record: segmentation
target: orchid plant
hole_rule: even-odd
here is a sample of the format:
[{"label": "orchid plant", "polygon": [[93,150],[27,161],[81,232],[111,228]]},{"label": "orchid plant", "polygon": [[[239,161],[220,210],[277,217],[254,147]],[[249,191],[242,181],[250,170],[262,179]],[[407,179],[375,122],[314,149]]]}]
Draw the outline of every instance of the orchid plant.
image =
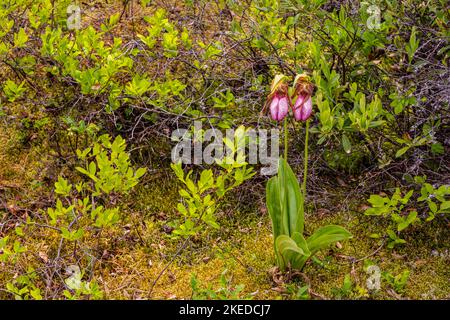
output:
[{"label": "orchid plant", "polygon": [[[294,86],[290,90],[285,82],[286,77],[278,74],[274,79],[266,106],[270,106],[270,114],[273,120],[280,121],[284,119],[285,141],[284,158],[279,159],[278,174],[269,180],[266,187],[266,203],[272,222],[274,241],[274,247],[278,266],[283,272],[288,268],[301,270],[309,258],[315,255],[319,250],[324,249],[333,243],[351,238],[351,233],[341,226],[333,225],[324,226],[315,231],[307,240],[304,235],[304,205],[306,194],[306,182],[307,172],[309,119],[312,114],[312,100],[313,86],[307,75],[302,74],[295,77]],[[287,162],[288,133],[287,128],[287,117],[291,106],[295,120],[306,121],[303,182],[301,190],[296,176]],[[293,106],[291,100],[295,101]],[[288,95],[291,90],[292,95]]]}]

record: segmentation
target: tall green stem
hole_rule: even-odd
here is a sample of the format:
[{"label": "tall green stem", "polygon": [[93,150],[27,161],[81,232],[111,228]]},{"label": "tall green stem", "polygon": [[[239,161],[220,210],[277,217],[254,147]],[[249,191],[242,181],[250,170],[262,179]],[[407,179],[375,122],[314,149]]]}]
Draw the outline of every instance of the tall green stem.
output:
[{"label": "tall green stem", "polygon": [[306,196],[306,185],[308,166],[308,150],[309,130],[309,126],[310,120],[307,120],[306,123],[305,143],[304,150],[304,164],[303,181],[302,188],[303,198],[307,197]]},{"label": "tall green stem", "polygon": [[284,120],[284,157],[285,161],[287,161],[288,149],[288,137],[287,120],[287,116]]}]

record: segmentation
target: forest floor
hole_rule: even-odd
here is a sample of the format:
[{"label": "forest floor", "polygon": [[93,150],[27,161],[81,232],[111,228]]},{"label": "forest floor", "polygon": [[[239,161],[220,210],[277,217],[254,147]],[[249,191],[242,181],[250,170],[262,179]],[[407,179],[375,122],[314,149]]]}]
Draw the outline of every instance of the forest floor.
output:
[{"label": "forest floor", "polygon": [[[265,204],[265,188],[267,177],[256,176],[226,196],[217,213],[219,229],[208,228],[188,241],[172,238],[172,222],[180,217],[176,207],[181,198],[178,192],[180,185],[170,166],[170,146],[160,141],[154,145],[147,141],[145,146],[129,146],[128,150],[137,167],[146,164],[147,172],[138,185],[120,204],[121,221],[96,238],[88,238],[79,250],[81,258],[71,256],[72,252],[65,252],[68,264],[90,265],[90,279],[97,281],[106,299],[190,299],[197,293],[193,287],[196,280],[198,288],[229,294],[238,286],[244,287],[237,298],[275,299],[450,299],[450,226],[447,218],[412,225],[402,236],[407,242],[388,249],[386,238],[387,218],[364,216],[368,196],[373,193],[369,188],[362,190],[362,183],[372,177],[336,172],[319,172],[328,169],[327,164],[315,165],[317,158],[323,157],[311,151],[305,226],[307,236],[323,225],[332,224],[344,226],[354,237],[318,253],[316,259],[309,260],[302,272],[281,273],[276,268],[271,223]],[[29,218],[49,218],[42,212],[55,205],[54,185],[59,176],[70,177],[75,174],[75,150],[70,150],[66,159],[55,151],[55,138],[63,126],[32,130],[26,127],[26,121],[37,121],[54,115],[36,101],[30,101],[12,103],[9,118],[0,116],[0,241],[5,234],[21,237],[15,234],[16,226],[26,226]],[[62,238],[56,231],[54,237],[36,228],[34,234],[25,234],[27,249],[32,254],[10,266],[0,260],[0,299],[15,297],[3,288],[9,279],[16,279],[20,272],[31,267],[52,270],[64,270],[65,265],[50,265],[60,253],[55,251]],[[154,12],[153,8],[142,8],[136,5],[130,12],[122,11],[123,1],[92,1],[92,6],[83,12],[83,23],[99,29],[101,24],[113,14],[122,12],[129,23],[119,25],[115,31],[124,35],[145,33],[146,25],[138,22],[145,16]],[[212,41],[219,30],[194,16],[176,20],[181,14],[184,6],[180,3],[181,8],[172,8],[171,19],[180,24],[199,23],[198,31],[192,34],[192,40]],[[244,85],[233,78],[237,69],[249,67],[241,60],[234,65],[225,58],[217,67],[217,74],[228,72],[230,82],[239,87]],[[289,162],[297,174],[303,159],[295,156],[302,154],[300,144],[291,146]],[[54,276],[54,288],[46,289],[60,295],[65,287],[64,281]],[[367,285],[377,278],[377,274],[367,270],[370,265],[379,270],[380,287],[370,290]],[[150,66],[143,62],[141,70],[163,74],[160,63]],[[260,101],[252,97],[265,96],[256,91],[252,94],[244,97],[259,109]],[[381,190],[391,190],[395,183],[380,178]],[[141,159],[139,147],[151,149],[149,159]],[[226,19],[207,12],[201,12],[208,21]],[[258,115],[251,107],[243,111],[242,117]],[[175,64],[171,72],[176,73],[180,64]],[[45,280],[39,280],[41,288],[46,288]],[[308,296],[302,292],[306,285]],[[66,144],[65,149],[74,149]],[[44,289],[43,298],[48,298]]]},{"label": "forest floor", "polygon": [[[219,230],[211,230],[186,244],[181,240],[170,239],[170,220],[176,217],[176,204],[179,200],[175,175],[167,168],[161,168],[156,164],[131,198],[121,207],[127,217],[113,232],[117,240],[106,244],[96,275],[107,298],[130,299],[160,298],[165,299],[189,299],[192,295],[191,278],[195,273],[200,287],[218,289],[224,285],[219,282],[222,273],[226,271],[227,287],[232,288],[242,284],[244,288],[240,296],[261,299],[295,298],[299,288],[308,284],[311,298],[432,299],[446,299],[450,291],[449,248],[449,228],[438,221],[423,225],[406,235],[406,244],[388,250],[383,240],[370,238],[371,234],[381,232],[384,228],[383,223],[366,216],[358,208],[365,204],[358,199],[347,199],[346,211],[334,203],[349,192],[342,187],[333,200],[327,198],[327,194],[320,194],[320,203],[326,203],[321,209],[309,204],[305,218],[306,232],[310,233],[319,227],[331,223],[345,226],[355,236],[348,241],[319,254],[317,260],[308,263],[301,274],[288,274],[283,276],[276,272],[270,221],[264,206],[264,182],[257,183],[250,188],[244,186],[239,195],[231,194],[223,206],[218,220],[221,226]],[[42,153],[43,144],[34,144],[29,148],[18,147],[16,131],[3,127],[0,131],[0,143],[4,146],[0,150],[0,192],[6,214],[32,215],[35,208],[44,207],[51,196],[52,183],[40,182],[40,176],[48,174],[47,158]],[[380,290],[368,292],[366,283],[371,275],[365,268],[371,264],[378,266],[382,274]],[[391,279],[409,269],[409,278],[405,286]],[[36,248],[28,248],[41,253],[44,249],[36,242]],[[344,285],[346,275],[350,280],[350,288]]]}]

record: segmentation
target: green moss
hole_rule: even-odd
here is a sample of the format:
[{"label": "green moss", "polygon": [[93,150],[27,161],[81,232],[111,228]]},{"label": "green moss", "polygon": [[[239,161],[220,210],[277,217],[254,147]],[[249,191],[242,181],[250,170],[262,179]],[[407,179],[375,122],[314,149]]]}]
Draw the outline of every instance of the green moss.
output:
[{"label": "green moss", "polygon": [[[437,225],[431,225],[407,235],[408,245],[391,250],[384,247],[380,248],[380,240],[369,238],[370,233],[382,233],[386,226],[386,222],[367,217],[360,213],[352,211],[322,215],[310,211],[306,216],[306,232],[310,234],[319,227],[328,224],[336,224],[345,225],[355,236],[338,248],[334,247],[317,254],[318,261],[310,260],[303,271],[303,275],[294,277],[288,281],[299,286],[308,284],[314,297],[334,298],[337,287],[341,287],[345,276],[350,273],[353,285],[351,298],[395,299],[399,297],[382,278],[381,291],[371,293],[365,290],[368,277],[364,267],[365,260],[369,260],[378,265],[382,272],[389,272],[395,275],[406,269],[411,271],[410,278],[401,297],[406,298],[445,298],[448,291],[448,272],[445,267],[447,258],[430,256],[434,241],[425,241],[433,233],[437,238],[435,244],[442,243],[444,230]],[[234,204],[231,196],[222,208],[219,220],[222,227],[218,230],[210,229],[190,243],[169,268],[154,289],[154,297],[165,298],[169,297],[190,298],[190,278],[192,273],[196,274],[200,282],[217,283],[222,271],[227,269],[233,277],[233,284],[245,284],[244,294],[253,294],[257,299],[279,298],[284,285],[274,282],[273,277],[274,258],[270,219],[258,211],[264,207],[262,201]],[[157,219],[156,225],[162,225],[177,216],[174,208],[178,200],[177,183],[173,179],[168,179],[162,184],[149,183],[147,188],[141,189],[137,199],[142,199],[142,206],[150,206],[149,214],[145,214],[146,219]],[[157,229],[153,242],[164,242],[164,248],[152,252],[149,259],[156,259],[159,271],[172,258],[179,244]],[[154,214],[156,210],[166,212],[167,216],[161,221]],[[147,284],[151,283],[155,276],[155,270],[149,271]],[[152,196],[145,197],[146,192],[151,192]],[[284,298],[290,298],[289,294],[283,293]]]},{"label": "green moss", "polygon": [[[449,256],[449,230],[444,221],[436,220],[409,228],[403,235],[407,243],[392,250],[382,246],[381,240],[368,237],[372,233],[383,233],[389,221],[376,217],[368,217],[355,211],[333,212],[309,207],[305,220],[306,233],[311,234],[319,227],[328,224],[337,224],[346,226],[354,236],[351,240],[317,254],[318,261],[309,260],[301,275],[281,275],[274,272],[275,262],[270,220],[265,212],[263,185],[245,186],[228,196],[218,212],[219,229],[207,229],[189,242],[163,274],[150,293],[154,281],[172,259],[183,241],[170,239],[166,226],[178,216],[176,205],[180,198],[178,192],[179,185],[170,168],[150,168],[145,180],[122,204],[124,221],[131,234],[124,237],[123,227],[116,227],[107,238],[120,240],[103,243],[109,256],[96,271],[95,278],[99,279],[107,298],[127,299],[146,298],[190,298],[192,293],[190,283],[191,276],[194,272],[201,283],[211,284],[217,289],[218,281],[223,270],[227,269],[234,285],[243,284],[245,288],[243,294],[251,294],[258,299],[293,298],[286,290],[287,285],[302,286],[308,283],[313,297],[334,298],[346,275],[350,275],[353,285],[349,298],[393,299],[397,298],[418,299],[439,299],[448,298],[450,272],[448,268]],[[37,161],[39,149],[35,147],[12,154],[5,151],[0,155],[10,163],[2,169],[2,178],[12,183],[27,170],[26,179],[21,180],[20,186],[26,188],[32,182],[42,163]],[[369,260],[383,271],[396,275],[407,269],[411,272],[403,294],[395,293],[387,282],[382,279],[379,292],[369,292],[365,290],[368,277],[363,264]],[[41,240],[49,238],[49,231],[35,231],[33,238],[39,245],[26,245],[35,252],[45,252],[50,256],[55,253],[45,251]],[[339,203],[343,201],[345,192],[340,196],[334,193],[333,201]],[[7,137],[0,137],[5,145],[10,141]],[[351,208],[358,206],[354,198],[354,202],[347,205]],[[15,193],[7,193],[10,200]],[[54,243],[59,239],[53,234]]]}]

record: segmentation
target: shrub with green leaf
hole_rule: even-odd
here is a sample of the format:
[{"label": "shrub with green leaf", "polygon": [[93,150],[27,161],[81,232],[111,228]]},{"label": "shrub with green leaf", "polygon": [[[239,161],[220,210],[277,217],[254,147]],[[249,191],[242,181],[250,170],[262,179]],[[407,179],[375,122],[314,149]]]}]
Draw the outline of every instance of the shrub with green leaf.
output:
[{"label": "shrub with green leaf", "polygon": [[[9,235],[0,239],[0,263],[15,265],[19,259],[26,259],[32,253],[23,244],[25,235],[32,234],[31,230],[38,228],[43,228],[51,233],[45,246],[51,248],[52,255],[42,254],[44,262],[52,261],[52,265],[43,266],[46,271],[38,272],[30,267],[22,275],[16,276],[10,281],[6,282],[6,290],[17,299],[42,299],[42,292],[40,285],[46,272],[64,272],[60,269],[71,259],[67,257],[77,258],[76,265],[70,264],[71,275],[58,285],[65,287],[60,293],[69,299],[76,299],[87,298],[97,299],[102,298],[103,294],[93,276],[93,263],[96,258],[96,253],[109,239],[105,238],[117,223],[125,218],[120,200],[136,186],[141,178],[147,172],[145,168],[134,169],[131,164],[125,141],[121,136],[117,136],[113,141],[109,135],[102,135],[90,147],[83,150],[77,150],[78,160],[82,165],[75,169],[84,176],[73,179],[74,183],[60,175],[54,185],[54,192],[56,196],[55,205],[44,210],[32,217],[28,217],[22,226],[15,228],[16,234],[20,240],[9,241]],[[89,243],[96,237],[96,246]],[[55,245],[54,236],[57,240]]]},{"label": "shrub with green leaf", "polygon": [[[440,216],[448,216],[450,213],[450,185],[442,185],[435,187],[426,181],[426,177],[422,176],[417,176],[413,180],[418,187],[417,191],[413,189],[403,193],[400,188],[396,188],[392,196],[371,195],[368,201],[372,207],[365,210],[364,214],[370,216],[379,216],[391,219],[391,224],[387,227],[386,232],[388,239],[388,248],[394,248],[395,245],[402,244],[407,242],[398,235],[411,225],[430,221]],[[375,234],[371,236],[377,238],[381,235]]]},{"label": "shrub with green leaf", "polygon": [[216,159],[216,163],[220,170],[207,169],[203,169],[198,180],[193,179],[193,170],[190,170],[186,175],[183,170],[181,162],[171,165],[178,179],[185,186],[179,189],[179,194],[184,200],[178,204],[177,209],[183,220],[179,223],[175,222],[175,229],[172,234],[176,237],[189,237],[195,235],[207,225],[217,229],[219,228],[215,214],[220,205],[220,202],[227,193],[236,188],[255,174],[252,167],[249,167],[245,159],[244,151],[240,148],[246,137],[246,130],[244,126],[240,126],[235,132],[233,139],[223,138],[230,151],[223,159]]}]

